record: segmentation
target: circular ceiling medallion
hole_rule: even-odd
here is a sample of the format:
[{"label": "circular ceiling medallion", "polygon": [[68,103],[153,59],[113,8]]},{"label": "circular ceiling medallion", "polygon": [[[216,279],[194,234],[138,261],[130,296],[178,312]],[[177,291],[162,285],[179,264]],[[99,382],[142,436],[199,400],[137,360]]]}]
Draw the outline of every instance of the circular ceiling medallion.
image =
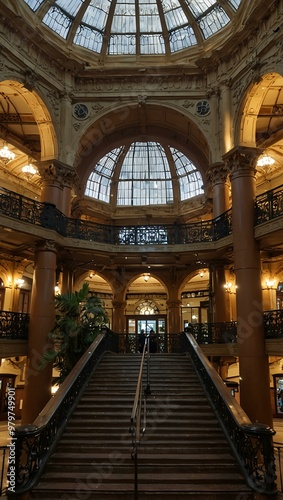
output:
[{"label": "circular ceiling medallion", "polygon": [[83,120],[87,118],[89,114],[89,110],[87,106],[86,105],[81,103],[78,103],[73,106],[73,116],[78,119],[81,120]]},{"label": "circular ceiling medallion", "polygon": [[208,101],[204,100],[200,101],[196,104],[196,113],[201,116],[205,116],[209,114],[210,112],[210,105]]}]

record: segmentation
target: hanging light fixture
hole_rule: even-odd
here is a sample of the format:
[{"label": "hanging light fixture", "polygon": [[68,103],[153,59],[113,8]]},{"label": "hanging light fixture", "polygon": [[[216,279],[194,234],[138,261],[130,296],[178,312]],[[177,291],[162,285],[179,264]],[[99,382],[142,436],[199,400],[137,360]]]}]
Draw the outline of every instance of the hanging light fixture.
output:
[{"label": "hanging light fixture", "polygon": [[30,175],[34,175],[38,172],[36,168],[32,164],[28,164],[24,166],[23,165],[22,170],[23,172]]},{"label": "hanging light fixture", "polygon": [[32,163],[32,158],[29,157],[28,159],[28,163],[22,167],[22,172],[23,172],[29,176],[32,176],[38,173],[38,171],[34,165]]},{"label": "hanging light fixture", "polygon": [[273,165],[275,162],[275,161],[271,156],[267,155],[260,156],[257,162],[257,166],[260,167],[265,167]]},{"label": "hanging light fixture", "polygon": [[0,150],[0,160],[6,165],[7,163],[15,158],[15,154],[10,150],[6,142]]}]

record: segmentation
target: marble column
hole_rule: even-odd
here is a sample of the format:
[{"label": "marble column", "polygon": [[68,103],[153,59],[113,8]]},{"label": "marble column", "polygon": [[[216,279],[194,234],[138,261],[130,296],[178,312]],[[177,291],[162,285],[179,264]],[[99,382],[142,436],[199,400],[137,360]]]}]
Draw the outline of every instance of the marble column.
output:
[{"label": "marble column", "polygon": [[178,299],[170,299],[170,296],[167,301],[168,315],[168,333],[178,333],[182,330],[181,323],[181,313],[180,315],[181,301]]},{"label": "marble column", "polygon": [[122,300],[114,300],[112,301],[113,309],[113,326],[112,328],[114,332],[120,334],[124,334],[126,331],[126,315],[125,317],[126,302]]},{"label": "marble column", "polygon": [[[225,269],[225,262],[214,262],[210,267],[212,287],[212,322],[225,322],[230,321],[230,306],[225,287],[226,282]],[[229,209],[229,184],[227,168],[223,162],[218,162],[212,165],[211,165],[207,173],[207,177],[208,183],[211,189],[213,201],[213,219],[214,219],[224,213]]]},{"label": "marble column", "polygon": [[265,341],[262,306],[261,271],[260,248],[254,236],[254,223],[255,179],[256,164],[258,153],[256,149],[245,147],[238,147],[226,154],[223,158],[229,170],[232,186],[232,211],[234,258],[234,266],[237,288],[236,292],[237,312],[237,334],[239,354],[240,384],[240,397],[241,405],[252,421],[272,425],[272,414],[270,394],[269,371],[268,357],[265,352]]},{"label": "marble column", "polygon": [[46,241],[38,244],[35,253],[34,274],[31,300],[30,319],[28,349],[28,356],[26,374],[24,401],[22,415],[22,424],[32,423],[48,401],[51,395],[52,365],[48,364],[44,370],[40,368],[41,360],[44,353],[51,345],[48,334],[54,326],[55,318],[54,295],[56,268],[56,248],[54,242],[50,241]]}]

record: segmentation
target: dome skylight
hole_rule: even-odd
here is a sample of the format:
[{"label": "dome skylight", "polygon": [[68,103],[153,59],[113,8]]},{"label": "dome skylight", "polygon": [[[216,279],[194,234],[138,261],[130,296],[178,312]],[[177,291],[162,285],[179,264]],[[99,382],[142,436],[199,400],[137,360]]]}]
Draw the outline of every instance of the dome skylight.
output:
[{"label": "dome skylight", "polygon": [[242,0],[223,0],[219,1],[209,0],[22,0],[28,5],[43,24],[62,38],[69,45],[73,44],[89,50],[97,54],[113,56],[124,55],[168,55],[197,45],[207,39],[226,26],[233,18]]},{"label": "dome skylight", "polygon": [[[174,202],[173,195],[174,191],[173,186],[174,181],[179,189],[179,200],[183,201],[203,193],[203,181],[201,175],[190,160],[181,152],[172,147],[164,146],[155,142],[135,142],[128,147],[122,146],[111,151],[100,160],[95,166],[87,181],[85,195],[110,204],[111,196],[115,197],[117,206],[140,206],[170,204]],[[112,183],[114,176],[118,183]]]}]

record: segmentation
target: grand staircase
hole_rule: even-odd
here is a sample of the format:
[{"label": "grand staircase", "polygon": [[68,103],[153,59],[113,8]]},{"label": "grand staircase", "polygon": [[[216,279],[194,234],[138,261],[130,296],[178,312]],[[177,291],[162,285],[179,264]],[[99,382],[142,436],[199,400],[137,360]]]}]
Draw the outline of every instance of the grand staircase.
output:
[{"label": "grand staircase", "polygon": [[[223,499],[252,499],[253,495],[246,485],[215,415],[207,399],[189,358],[182,354],[152,354],[150,361],[150,394],[147,398],[147,412],[146,431],[138,448],[138,500],[172,500],[183,498],[214,500]],[[130,431],[130,420],[141,356],[137,354],[118,354],[106,353],[97,367],[90,382],[66,427],[65,431],[38,484],[31,493],[31,499],[100,500],[134,500],[134,462],[132,458],[132,437]]]}]

